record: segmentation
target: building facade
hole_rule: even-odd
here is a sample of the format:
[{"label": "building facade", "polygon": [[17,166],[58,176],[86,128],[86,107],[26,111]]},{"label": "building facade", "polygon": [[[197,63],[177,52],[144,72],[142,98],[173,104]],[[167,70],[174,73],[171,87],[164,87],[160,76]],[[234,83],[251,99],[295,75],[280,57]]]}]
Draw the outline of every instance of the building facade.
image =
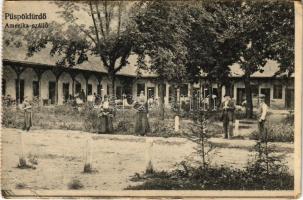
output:
[{"label": "building facade", "polygon": [[[98,94],[102,96],[109,94],[109,82],[106,73],[97,71],[74,68],[57,67],[57,66],[38,63],[34,63],[22,61],[16,61],[4,59],[2,72],[2,95],[6,96],[8,95],[18,103],[22,103],[26,95],[31,101],[35,97],[39,98],[42,105],[48,105],[57,104],[62,105],[71,96],[75,96],[82,90],[88,95]],[[255,76],[251,78],[253,100],[253,104],[257,106],[259,94],[265,94],[267,103],[273,109],[293,109],[294,103],[294,79],[286,81],[278,77]],[[143,76],[139,78],[133,75],[121,74],[117,76],[115,85],[116,99],[122,99],[124,94],[126,98],[135,99],[139,96],[140,92],[144,91],[146,98],[159,99],[159,84],[154,76]],[[209,86],[206,80],[202,79],[198,84],[183,84],[180,89],[180,101],[190,101],[191,97],[196,95],[202,98],[207,98],[209,94]],[[245,88],[243,80],[238,76],[232,77],[231,80],[232,83],[229,90],[237,105],[242,105],[245,100]],[[173,92],[171,83],[165,83],[164,97],[165,101],[165,105],[169,105]],[[224,85],[220,90],[217,85],[213,82],[211,86],[214,97],[218,96],[220,92],[223,97],[227,90]]]}]

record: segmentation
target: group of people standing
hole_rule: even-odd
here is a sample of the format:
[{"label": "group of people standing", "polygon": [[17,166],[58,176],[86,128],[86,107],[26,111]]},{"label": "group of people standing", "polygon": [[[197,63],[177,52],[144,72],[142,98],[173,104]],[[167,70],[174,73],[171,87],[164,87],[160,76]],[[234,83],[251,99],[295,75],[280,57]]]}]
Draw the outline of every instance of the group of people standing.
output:
[{"label": "group of people standing", "polygon": [[[149,114],[148,103],[144,94],[144,91],[140,91],[140,95],[134,105],[134,109],[136,109],[135,124],[134,132],[142,136],[146,135],[150,131],[149,118]],[[113,121],[115,113],[113,108],[114,108],[111,104],[107,95],[105,95],[103,101],[96,105],[99,110],[98,116],[99,120],[98,127],[98,133],[110,133],[114,131],[113,125]],[[233,136],[233,123],[235,119],[234,113],[235,111],[235,105],[234,101],[229,94],[226,94],[222,103],[221,104],[222,115],[221,119],[223,122],[223,126],[224,138],[229,138]],[[258,113],[258,122],[259,132],[262,136],[266,130],[266,124],[268,112],[268,107],[264,100],[265,100],[265,95],[261,94],[259,97],[260,101]],[[32,125],[32,107],[26,96],[25,98],[22,107],[24,111],[24,125],[23,130],[29,131]]]},{"label": "group of people standing", "polygon": [[[113,121],[115,113],[114,111],[114,107],[111,103],[108,96],[106,95],[105,95],[103,100],[99,104],[95,104],[95,108],[98,109],[98,133],[112,133],[114,130],[113,125]],[[140,95],[134,105],[134,109],[136,109],[135,124],[135,130],[134,128],[135,133],[139,134],[142,136],[146,135],[150,130],[149,122],[148,117],[148,103],[146,99],[143,90],[142,92],[141,90]],[[23,130],[29,131],[32,125],[32,107],[26,96],[22,104],[21,108],[23,109],[24,113],[24,123]]]},{"label": "group of people standing", "polygon": [[[222,115],[221,119],[223,122],[223,126],[224,138],[227,139],[233,136],[233,122],[235,121],[235,117],[234,113],[236,108],[234,100],[232,99],[228,93],[224,95],[224,99],[221,105]],[[265,102],[265,95],[260,93],[259,98],[259,108],[257,113],[259,134],[261,135],[261,136],[265,134],[266,129],[266,125],[269,108],[267,104]]]},{"label": "group of people standing", "polygon": [[[134,105],[134,109],[136,109],[135,124],[135,130],[134,128],[135,133],[139,134],[142,136],[146,135],[150,130],[149,122],[148,117],[148,103],[145,97],[144,93],[145,92],[141,90],[140,95]],[[113,119],[115,114],[114,111],[113,107],[110,103],[108,96],[104,95],[104,101],[97,107],[99,107],[99,111],[98,118],[99,116],[98,131],[100,133],[109,133],[113,132]]]}]

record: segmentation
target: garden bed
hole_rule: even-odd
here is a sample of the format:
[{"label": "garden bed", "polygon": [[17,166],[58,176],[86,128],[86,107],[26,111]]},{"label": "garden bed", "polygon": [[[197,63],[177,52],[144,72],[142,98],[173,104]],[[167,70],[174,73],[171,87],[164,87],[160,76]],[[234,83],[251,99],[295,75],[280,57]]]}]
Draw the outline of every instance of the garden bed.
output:
[{"label": "garden bed", "polygon": [[294,176],[287,173],[275,174],[256,174],[248,169],[235,169],[223,166],[215,166],[217,167],[205,168],[207,169],[186,167],[186,169],[177,169],[169,172],[167,171],[160,171],[149,174],[145,174],[141,175],[137,173],[131,179],[132,181],[142,183],[137,185],[127,187],[126,190],[293,190],[294,186]]},{"label": "garden bed", "polygon": [[[75,130],[84,131],[94,133],[98,133],[98,112],[87,105],[80,108],[73,107],[70,105],[56,105],[58,106],[33,107],[33,129],[52,129]],[[165,120],[159,120],[159,110],[155,109],[151,109],[149,115],[149,120],[151,131],[146,135],[150,136],[169,137],[173,136],[182,137],[184,133],[188,133],[188,118],[181,118],[180,123],[180,131],[176,133],[174,130],[174,121],[175,113],[169,109],[165,109]],[[114,128],[114,134],[131,135],[137,135],[134,131],[136,110],[132,109],[117,109],[113,122]],[[23,115],[23,111],[14,107],[3,107],[2,125],[7,128],[15,128],[22,129],[24,117]],[[222,128],[217,124],[211,123],[208,128],[210,133],[214,135],[214,136],[222,133]]]}]

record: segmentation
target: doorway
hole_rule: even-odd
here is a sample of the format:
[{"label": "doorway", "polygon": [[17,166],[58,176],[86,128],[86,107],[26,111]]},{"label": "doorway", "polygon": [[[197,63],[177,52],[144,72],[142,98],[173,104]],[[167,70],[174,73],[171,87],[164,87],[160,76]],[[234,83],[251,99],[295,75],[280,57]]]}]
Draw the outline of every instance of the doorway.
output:
[{"label": "doorway", "polygon": [[102,96],[102,86],[103,85],[99,84],[97,86],[97,94],[101,96]]},{"label": "doorway", "polygon": [[116,99],[122,99],[122,87],[120,86],[116,86]]},{"label": "doorway", "polygon": [[54,104],[55,103],[56,89],[56,82],[52,81],[49,81],[49,99],[51,104]]},{"label": "doorway", "polygon": [[[24,80],[22,79],[21,78],[20,83],[18,86],[18,82],[17,78],[15,82],[16,88],[16,99],[20,99],[20,103],[23,103],[24,99]],[[18,91],[18,87],[19,89],[19,94]]]},{"label": "doorway", "polygon": [[236,104],[238,105],[242,105],[242,104],[246,98],[246,95],[245,88],[237,88],[237,97]]},{"label": "doorway", "polygon": [[78,95],[80,94],[81,90],[81,84],[78,82],[76,82],[75,89],[75,94]]},{"label": "doorway", "polygon": [[66,102],[69,98],[69,83],[63,83],[63,92],[64,102]]},{"label": "doorway", "polygon": [[148,96],[148,100],[150,98],[154,98],[155,96],[155,87],[147,87]]},{"label": "doorway", "polygon": [[33,97],[39,97],[39,82],[37,81],[33,81]]},{"label": "doorway", "polygon": [[2,96],[5,96],[6,94],[6,80],[4,79],[2,79]]},{"label": "doorway", "polygon": [[264,95],[265,95],[265,102],[269,107],[270,105],[270,88],[261,88],[261,89],[260,93]]},{"label": "doorway", "polygon": [[294,89],[286,89],[285,92],[286,90],[285,97],[285,107],[288,109],[294,109]]}]

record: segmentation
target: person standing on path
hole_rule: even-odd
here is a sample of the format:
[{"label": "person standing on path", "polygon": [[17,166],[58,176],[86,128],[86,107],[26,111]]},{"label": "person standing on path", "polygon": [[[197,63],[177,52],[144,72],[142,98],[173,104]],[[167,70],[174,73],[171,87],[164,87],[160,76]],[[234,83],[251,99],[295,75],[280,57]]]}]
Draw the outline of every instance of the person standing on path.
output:
[{"label": "person standing on path", "polygon": [[109,100],[107,95],[104,96],[104,100],[101,104],[100,112],[98,115],[99,118],[98,133],[112,133],[113,131],[113,118],[112,109],[110,106]]},{"label": "person standing on path", "polygon": [[230,138],[233,134],[233,129],[234,113],[235,107],[234,102],[231,98],[229,94],[228,93],[224,95],[224,100],[221,105],[222,111],[222,117],[224,134],[224,138],[226,139]]},{"label": "person standing on path", "polygon": [[134,106],[137,111],[136,116],[135,128],[135,132],[143,136],[150,131],[150,128],[148,118],[148,104],[145,97],[144,92],[145,91],[141,91],[138,100],[135,104],[135,106]]},{"label": "person standing on path", "polygon": [[23,130],[29,131],[32,125],[32,107],[28,100],[28,97],[25,97],[22,107],[22,108],[24,112],[24,123]]},{"label": "person standing on path", "polygon": [[260,101],[258,113],[258,126],[260,137],[262,138],[266,137],[265,132],[266,134],[267,129],[266,125],[268,113],[269,109],[267,104],[265,102],[265,95],[263,94],[261,94],[259,98],[260,98]]}]

